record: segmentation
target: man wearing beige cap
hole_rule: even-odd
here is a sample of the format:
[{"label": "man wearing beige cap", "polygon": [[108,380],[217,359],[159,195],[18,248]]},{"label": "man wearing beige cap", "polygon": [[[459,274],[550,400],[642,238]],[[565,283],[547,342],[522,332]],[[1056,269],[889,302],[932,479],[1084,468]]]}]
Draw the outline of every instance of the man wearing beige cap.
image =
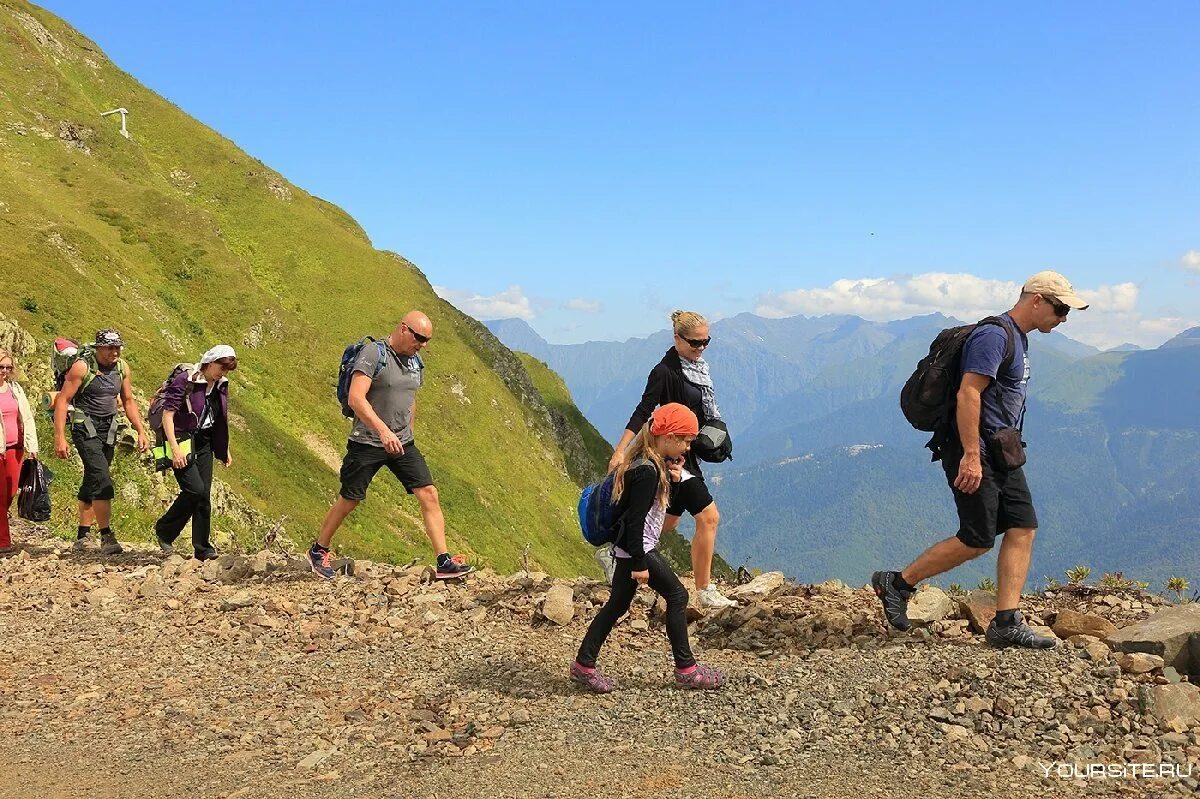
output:
[{"label": "man wearing beige cap", "polygon": [[1033,275],[1024,285],[1016,305],[1006,313],[983,321],[971,331],[961,349],[960,381],[953,413],[953,427],[936,448],[955,499],[960,525],[956,535],[934,544],[902,571],[883,571],[873,574],[872,583],[883,604],[885,618],[895,629],[908,630],[907,603],[920,581],[943,573],[991,550],[998,535],[1003,535],[997,562],[997,615],[985,633],[988,643],[998,647],[1053,648],[1055,639],[1035,634],[1022,619],[1018,606],[1030,563],[1037,519],[1022,467],[1025,457],[1021,436],[1029,371],[1027,334],[1034,329],[1046,334],[1065,321],[1071,309],[1084,310],[1089,305],[1076,294],[1068,280],[1058,272],[1044,271]]}]

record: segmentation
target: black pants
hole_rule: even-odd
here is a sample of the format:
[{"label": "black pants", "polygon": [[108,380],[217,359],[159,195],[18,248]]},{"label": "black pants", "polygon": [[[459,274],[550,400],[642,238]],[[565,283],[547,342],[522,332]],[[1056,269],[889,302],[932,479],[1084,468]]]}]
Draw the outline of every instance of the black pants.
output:
[{"label": "black pants", "polygon": [[157,522],[155,527],[158,538],[166,542],[173,542],[179,535],[190,518],[192,523],[192,543],[196,554],[212,549],[210,541],[211,519],[211,502],[210,498],[213,470],[213,454],[210,437],[199,432],[192,440],[194,459],[186,468],[173,470],[181,491],[172,505]]},{"label": "black pants", "polygon": [[110,433],[116,422],[115,416],[91,418],[96,434],[91,436],[83,424],[73,424],[71,431],[72,439],[83,463],[83,479],[76,498],[85,503],[90,503],[94,500],[113,500],[115,492],[111,476],[111,465],[115,451],[114,445],[109,443]]},{"label": "black pants", "polygon": [[[667,631],[676,668],[688,668],[696,663],[688,641],[686,614],[688,594],[669,564],[657,551],[652,550],[646,556],[650,587],[667,601]],[[630,559],[617,558],[610,599],[593,620],[581,644],[576,660],[581,666],[594,667],[601,648],[616,623],[629,609],[637,590],[637,583],[631,576]]]}]

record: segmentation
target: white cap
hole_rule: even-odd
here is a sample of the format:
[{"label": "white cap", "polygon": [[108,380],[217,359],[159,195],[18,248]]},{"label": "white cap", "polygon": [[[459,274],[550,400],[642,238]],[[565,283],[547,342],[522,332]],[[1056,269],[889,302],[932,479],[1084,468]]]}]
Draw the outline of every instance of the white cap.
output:
[{"label": "white cap", "polygon": [[1057,272],[1046,270],[1038,273],[1029,278],[1024,285],[1022,291],[1027,294],[1046,294],[1052,296],[1060,302],[1067,305],[1071,308],[1081,310],[1089,308],[1088,303],[1076,293],[1067,278]]},{"label": "white cap", "polygon": [[212,348],[204,353],[200,362],[202,366],[224,358],[237,358],[236,354],[232,346],[221,344]]}]

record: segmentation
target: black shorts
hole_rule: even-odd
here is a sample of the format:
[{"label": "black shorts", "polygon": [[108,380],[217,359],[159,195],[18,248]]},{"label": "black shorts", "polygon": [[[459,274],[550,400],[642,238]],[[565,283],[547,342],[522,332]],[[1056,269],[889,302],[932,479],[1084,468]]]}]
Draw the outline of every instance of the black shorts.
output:
[{"label": "black shorts", "polygon": [[706,509],[714,501],[703,478],[693,476],[683,482],[671,484],[668,507],[666,513],[673,516],[682,516],[685,511],[694,517]]},{"label": "black shorts", "polygon": [[414,442],[405,443],[403,454],[391,455],[383,448],[348,440],[346,455],[340,471],[341,484],[340,495],[347,500],[358,501],[365,499],[367,488],[377,471],[385,465],[400,481],[410,495],[416,489],[432,485],[433,481],[426,461]]},{"label": "black shorts", "polygon": [[957,536],[966,546],[977,548],[993,548],[997,536],[1010,529],[1037,529],[1038,522],[1031,494],[1022,468],[1009,471],[998,471],[992,468],[985,453],[982,457],[983,476],[978,490],[972,494],[966,494],[953,487],[958,471],[961,458],[960,452],[951,452],[941,462],[954,496],[960,524]]},{"label": "black shorts", "polygon": [[111,425],[115,423],[115,417],[92,419],[97,435],[89,437],[83,424],[73,424],[71,432],[73,442],[83,462],[83,479],[77,495],[78,500],[89,503],[95,500],[105,501],[114,499],[114,487],[111,476],[111,465],[114,455],[115,447],[107,443]]}]

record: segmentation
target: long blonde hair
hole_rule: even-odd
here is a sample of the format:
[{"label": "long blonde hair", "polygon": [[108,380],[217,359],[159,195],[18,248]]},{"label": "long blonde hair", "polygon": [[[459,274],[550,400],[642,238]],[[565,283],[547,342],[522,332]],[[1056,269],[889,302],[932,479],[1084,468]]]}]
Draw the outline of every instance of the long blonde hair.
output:
[{"label": "long blonde hair", "polygon": [[668,503],[669,491],[668,473],[664,459],[655,446],[659,438],[650,432],[650,423],[648,420],[628,445],[614,471],[612,503],[618,502],[624,490],[625,476],[631,465],[640,459],[650,460],[657,469],[659,481],[659,489],[657,493],[657,501],[664,506]]},{"label": "long blonde hair", "polygon": [[708,321],[699,313],[692,311],[675,310],[670,316],[674,333],[681,336],[685,333],[694,330],[699,327],[708,325]]}]

